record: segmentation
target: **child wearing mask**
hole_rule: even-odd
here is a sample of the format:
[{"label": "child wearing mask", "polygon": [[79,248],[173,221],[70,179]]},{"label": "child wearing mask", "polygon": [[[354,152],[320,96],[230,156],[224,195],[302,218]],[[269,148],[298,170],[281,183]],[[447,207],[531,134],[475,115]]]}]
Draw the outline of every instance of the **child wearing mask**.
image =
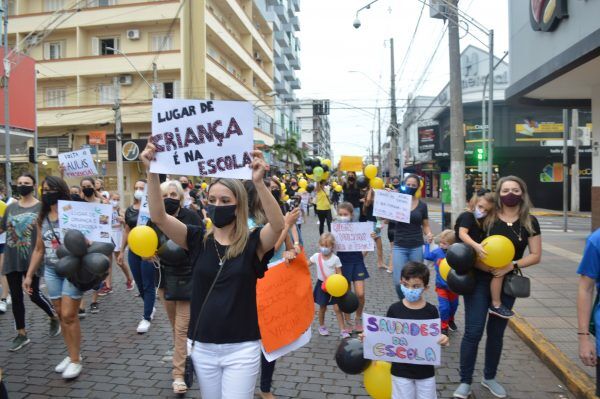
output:
[{"label": "child wearing mask", "polygon": [[424,259],[434,262],[434,266],[436,273],[435,289],[437,294],[442,328],[442,333],[447,336],[449,331],[457,331],[457,327],[454,321],[454,317],[456,313],[459,304],[458,295],[450,290],[446,282],[440,274],[439,267],[440,262],[446,258],[446,252],[450,245],[455,244],[455,231],[448,229],[441,232],[438,237],[439,247],[431,252],[429,243],[425,243]]},{"label": "child wearing mask", "polygon": [[335,238],[331,233],[324,233],[320,236],[319,243],[319,252],[310,257],[310,263],[316,265],[318,278],[315,284],[313,295],[315,303],[319,305],[319,334],[323,336],[329,336],[329,331],[325,324],[325,316],[328,305],[333,305],[336,316],[340,329],[341,338],[345,338],[350,335],[345,329],[344,320],[341,312],[338,306],[334,302],[334,298],[323,290],[324,283],[329,276],[335,274],[342,274],[342,265],[340,259],[334,254]]}]

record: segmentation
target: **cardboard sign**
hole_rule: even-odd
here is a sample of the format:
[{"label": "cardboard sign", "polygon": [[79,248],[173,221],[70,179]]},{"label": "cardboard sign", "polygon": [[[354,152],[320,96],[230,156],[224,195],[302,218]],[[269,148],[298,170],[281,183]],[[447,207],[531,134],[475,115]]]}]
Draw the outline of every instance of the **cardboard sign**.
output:
[{"label": "cardboard sign", "polygon": [[147,225],[147,224],[150,220],[150,216],[148,204],[147,191],[147,185],[144,191],[144,195],[141,200],[139,212],[138,216],[137,225]]},{"label": "cardboard sign", "polygon": [[440,319],[419,320],[387,318],[363,313],[364,341],[364,358],[399,363],[405,363],[421,365],[441,365],[441,349],[438,343],[441,335],[441,324]]},{"label": "cardboard sign", "polygon": [[92,203],[75,201],[67,201],[59,200],[58,205],[59,227],[61,240],[67,231],[72,229],[81,231],[89,241],[93,242],[97,241],[111,243],[111,226],[112,206],[107,204]]},{"label": "cardboard sign", "polygon": [[150,172],[180,175],[206,176],[243,179],[251,179],[251,170],[248,166],[252,164],[251,152],[253,148],[253,112],[251,103],[234,101],[215,101],[172,99],[153,99],[152,134],[151,141],[156,147],[156,160],[151,163]]},{"label": "cardboard sign", "polygon": [[332,233],[335,238],[336,244],[335,251],[337,252],[374,251],[374,241],[371,236],[371,234],[374,230],[373,222],[362,222],[358,223],[332,223]]},{"label": "cardboard sign", "polygon": [[87,148],[81,150],[64,153],[58,155],[59,163],[64,166],[64,173],[65,177],[82,177],[96,175],[98,174],[97,169],[93,160],[91,150]]},{"label": "cardboard sign", "polygon": [[391,191],[379,190],[375,190],[375,195],[373,213],[374,216],[405,223],[410,223],[410,216],[412,204],[412,197],[409,195]]},{"label": "cardboard sign", "polygon": [[352,171],[357,172],[362,171],[363,167],[363,158],[360,156],[347,156],[343,155],[340,160],[338,169],[344,171]]},{"label": "cardboard sign", "polygon": [[273,352],[286,346],[297,340],[310,328],[314,315],[314,304],[312,290],[311,276],[305,254],[301,253],[292,261],[288,264],[283,261],[269,269],[263,278],[257,281],[257,302],[258,318],[262,344],[266,352]]}]

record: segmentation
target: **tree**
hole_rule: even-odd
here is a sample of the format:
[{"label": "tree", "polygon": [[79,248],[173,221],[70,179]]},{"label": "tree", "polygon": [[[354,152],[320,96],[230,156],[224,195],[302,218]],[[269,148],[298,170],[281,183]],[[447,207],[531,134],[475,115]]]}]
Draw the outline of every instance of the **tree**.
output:
[{"label": "tree", "polygon": [[293,136],[289,136],[285,142],[281,143],[277,143],[272,146],[272,150],[275,154],[278,159],[285,161],[286,167],[287,170],[292,171],[293,169],[293,162],[294,158],[300,165],[303,163],[304,156],[304,152],[298,145],[298,139]]}]

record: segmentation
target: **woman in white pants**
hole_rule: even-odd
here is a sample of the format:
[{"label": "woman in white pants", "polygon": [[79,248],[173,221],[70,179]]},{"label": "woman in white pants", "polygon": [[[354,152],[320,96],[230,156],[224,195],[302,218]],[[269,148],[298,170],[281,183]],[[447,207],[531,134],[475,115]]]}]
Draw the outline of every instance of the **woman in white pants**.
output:
[{"label": "woman in white pants", "polygon": [[[256,381],[260,367],[260,336],[256,304],[256,280],[264,275],[274,246],[284,227],[284,217],[275,199],[262,180],[267,166],[260,151],[253,151],[252,180],[265,211],[268,222],[264,227],[249,231],[247,223],[248,215],[247,195],[241,181],[233,179],[214,179],[208,190],[208,201],[207,212],[213,224],[212,229],[207,232],[200,226],[185,225],[174,217],[166,213],[157,174],[148,173],[148,201],[151,220],[169,238],[189,252],[193,268],[193,286],[188,334],[188,351],[191,355],[203,398],[218,399],[253,399]],[[147,169],[155,156],[155,146],[149,142],[141,157]]]}]

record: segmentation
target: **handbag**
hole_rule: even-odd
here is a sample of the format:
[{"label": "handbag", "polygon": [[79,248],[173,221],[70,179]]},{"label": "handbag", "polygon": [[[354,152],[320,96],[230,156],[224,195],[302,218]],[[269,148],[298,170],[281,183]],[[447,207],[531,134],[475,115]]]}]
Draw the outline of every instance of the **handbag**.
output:
[{"label": "handbag", "polygon": [[163,272],[164,280],[164,296],[165,300],[178,301],[189,301],[191,298],[193,282],[192,284],[192,267],[175,267],[167,265],[163,265],[164,273]]},{"label": "handbag", "polygon": [[503,290],[505,294],[517,298],[525,298],[530,296],[530,279],[524,276],[520,268],[516,267],[514,272],[509,274],[505,276]]},{"label": "handbag", "polygon": [[212,283],[202,304],[193,330],[191,348],[186,357],[185,362],[184,377],[184,381],[188,388],[193,385],[194,375],[194,367],[191,354],[193,350],[195,343],[195,338],[199,324],[200,319],[208,299],[223,268],[224,262],[222,262],[219,267],[218,271]]}]

